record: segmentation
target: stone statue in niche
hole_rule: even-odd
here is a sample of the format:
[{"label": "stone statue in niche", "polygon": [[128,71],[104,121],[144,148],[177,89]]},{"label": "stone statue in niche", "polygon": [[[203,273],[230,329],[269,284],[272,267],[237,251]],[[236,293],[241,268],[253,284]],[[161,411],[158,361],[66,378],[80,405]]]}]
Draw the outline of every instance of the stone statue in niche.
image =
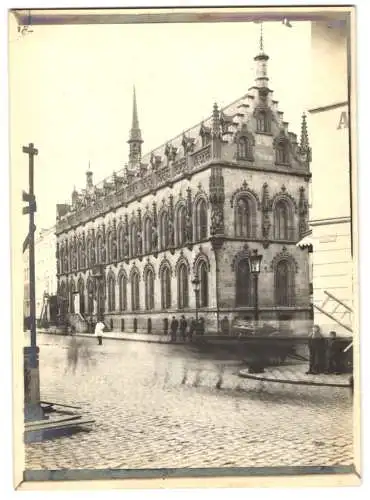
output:
[{"label": "stone statue in niche", "polygon": [[213,235],[223,231],[224,227],[224,223],[223,212],[222,208],[218,207],[214,207],[212,211],[211,218],[211,232]]}]

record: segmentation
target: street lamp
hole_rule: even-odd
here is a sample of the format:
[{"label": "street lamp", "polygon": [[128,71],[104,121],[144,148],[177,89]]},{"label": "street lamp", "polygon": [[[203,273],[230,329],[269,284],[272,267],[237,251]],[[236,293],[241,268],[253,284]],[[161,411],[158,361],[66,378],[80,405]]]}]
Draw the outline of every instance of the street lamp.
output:
[{"label": "street lamp", "polygon": [[257,322],[259,318],[258,301],[258,279],[261,268],[262,255],[258,254],[258,250],[256,248],[250,256],[249,259],[250,271],[253,276],[254,274],[254,284],[255,306],[255,321]]},{"label": "street lamp", "polygon": [[200,282],[200,281],[197,275],[196,274],[192,281],[193,288],[195,293],[196,303],[196,322],[198,322],[198,314],[199,300]]},{"label": "street lamp", "polygon": [[[262,255],[258,254],[258,250],[255,248],[249,258],[250,271],[254,278],[254,284],[255,306],[255,322],[257,327],[258,318],[259,314],[258,305],[258,279],[261,268]],[[249,373],[264,373],[265,358],[264,347],[257,343],[254,346],[254,354],[255,358],[249,367]]]}]

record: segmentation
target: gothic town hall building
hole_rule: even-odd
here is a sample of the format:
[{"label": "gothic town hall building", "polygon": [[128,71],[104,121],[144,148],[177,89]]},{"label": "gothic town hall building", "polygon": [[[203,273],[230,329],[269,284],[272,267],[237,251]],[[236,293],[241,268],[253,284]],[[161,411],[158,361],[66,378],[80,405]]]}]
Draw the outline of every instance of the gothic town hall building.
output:
[{"label": "gothic town hall building", "polygon": [[262,257],[258,292],[259,320],[306,320],[311,316],[308,253],[295,246],[307,229],[309,168],[311,159],[305,115],[303,115],[300,143],[295,134],[289,130],[268,83],[267,68],[268,57],[262,49],[255,58],[256,74],[255,83],[244,96],[221,110],[214,104],[211,116],[187,131],[142,157],[143,140],[139,124],[136,98],[134,90],[132,126],[129,138],[129,160],[124,170],[107,179],[100,185],[94,185],[92,171],[86,172],[86,188],[80,192],[73,191],[70,205],[57,205],[56,244],[58,290],[63,316],[69,318],[78,317],[82,326],[102,315],[106,324],[119,331],[149,333],[164,333],[173,315],[195,316],[196,300],[192,282],[196,275],[200,282],[198,305],[199,315],[204,318],[207,333],[216,333],[227,317],[229,326],[237,318],[253,319],[255,302],[253,282],[249,267],[249,257],[255,249]]}]

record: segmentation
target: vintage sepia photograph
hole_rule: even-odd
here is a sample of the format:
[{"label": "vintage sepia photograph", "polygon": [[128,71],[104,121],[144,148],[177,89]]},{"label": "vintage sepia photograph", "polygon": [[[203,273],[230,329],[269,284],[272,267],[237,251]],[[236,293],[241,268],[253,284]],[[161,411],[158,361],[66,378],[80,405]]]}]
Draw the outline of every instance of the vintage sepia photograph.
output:
[{"label": "vintage sepia photograph", "polygon": [[348,7],[317,7],[52,10],[9,10],[9,63],[13,309],[14,435],[17,484],[56,481],[291,476],[300,475],[356,478],[360,478],[358,264],[355,132],[355,9]]}]

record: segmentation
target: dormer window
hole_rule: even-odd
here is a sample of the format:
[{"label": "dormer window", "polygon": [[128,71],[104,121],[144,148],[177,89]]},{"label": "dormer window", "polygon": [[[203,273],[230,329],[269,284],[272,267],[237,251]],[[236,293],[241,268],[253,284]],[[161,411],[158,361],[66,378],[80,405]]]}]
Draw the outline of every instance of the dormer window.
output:
[{"label": "dormer window", "polygon": [[244,136],[240,138],[238,142],[238,159],[245,160],[251,160],[252,158],[252,151],[251,142],[249,138]]},{"label": "dormer window", "polygon": [[256,126],[257,132],[267,133],[271,133],[271,122],[270,117],[266,111],[262,110],[258,112],[256,119],[257,127]]},{"label": "dormer window", "polygon": [[284,165],[289,164],[289,155],[288,142],[285,140],[277,143],[275,147],[275,163]]}]

